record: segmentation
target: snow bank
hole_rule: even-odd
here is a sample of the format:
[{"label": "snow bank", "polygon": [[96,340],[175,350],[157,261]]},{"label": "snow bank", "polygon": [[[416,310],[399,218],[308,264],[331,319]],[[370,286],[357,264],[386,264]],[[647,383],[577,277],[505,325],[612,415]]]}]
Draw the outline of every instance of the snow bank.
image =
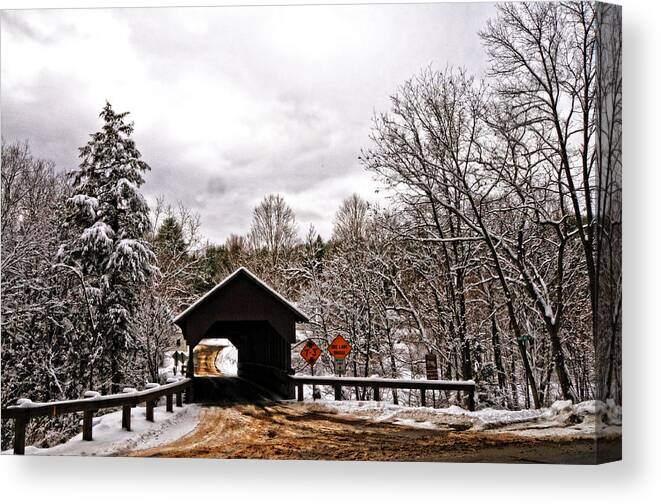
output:
[{"label": "snow bank", "polygon": [[534,410],[525,410],[517,411],[486,409],[472,412],[455,405],[445,408],[419,407],[411,407],[373,401],[323,401],[318,404],[337,412],[371,419],[380,422],[388,422],[430,428],[450,427],[455,428],[471,428],[475,430],[481,430],[509,424],[530,421],[542,417],[544,411]]},{"label": "snow bank", "polygon": [[158,368],[159,379],[165,383],[169,378],[175,377],[174,372],[174,359],[172,356],[173,351],[169,351],[164,353],[162,366]]},{"label": "snow bank", "polygon": [[[197,405],[188,405],[183,408],[176,408],[173,413],[166,412],[164,407],[158,407],[154,409],[154,422],[150,422],[145,419],[145,407],[132,408],[131,431],[126,431],[121,428],[121,410],[97,417],[93,421],[93,441],[83,441],[80,433],[65,443],[49,448],[44,449],[28,446],[25,450],[25,455],[80,455],[99,456],[122,455],[132,451],[145,449],[169,443],[191,432],[198,424],[200,409]],[[13,450],[9,449],[2,454],[11,454]]]},{"label": "snow bank", "polygon": [[368,401],[342,401],[322,400],[316,402],[314,407],[378,422],[386,422],[423,428],[463,430],[505,430],[530,431],[531,434],[540,435],[544,429],[548,429],[548,434],[585,433],[593,433],[598,430],[617,431],[621,425],[621,408],[613,404],[605,404],[598,401],[588,401],[574,405],[569,401],[558,401],[549,407],[536,410],[500,410],[489,408],[471,412],[455,405],[446,408],[416,407],[402,406],[384,402]]},{"label": "snow bank", "polygon": [[215,363],[216,368],[224,375],[236,375],[238,370],[238,350],[232,345],[223,348],[217,355]]},{"label": "snow bank", "polygon": [[225,338],[207,338],[200,341],[200,344],[210,346],[218,346],[223,347],[230,346],[231,344],[229,340]]}]

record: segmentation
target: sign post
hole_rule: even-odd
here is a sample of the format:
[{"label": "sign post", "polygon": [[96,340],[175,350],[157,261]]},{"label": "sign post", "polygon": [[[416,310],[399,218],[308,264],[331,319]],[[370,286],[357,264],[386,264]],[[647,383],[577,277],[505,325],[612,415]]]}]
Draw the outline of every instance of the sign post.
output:
[{"label": "sign post", "polygon": [[173,373],[176,377],[177,371],[177,367],[179,363],[179,352],[177,351],[175,351],[172,355],[174,362],[173,371]]},{"label": "sign post", "polygon": [[328,352],[335,358],[335,373],[339,376],[343,376],[346,372],[346,358],[350,353],[352,348],[348,341],[343,336],[339,335],[331,342],[328,348]]},{"label": "sign post", "polygon": [[343,376],[346,372],[346,361],[343,359],[335,359],[334,364],[335,362],[335,373],[339,376]]},{"label": "sign post", "polygon": [[[300,354],[306,362],[310,365],[311,371],[311,375],[314,376],[314,365],[321,354],[321,350],[317,344],[310,339],[308,339],[302,349]],[[315,387],[313,383],[313,401],[315,397]]]},{"label": "sign post", "polygon": [[[425,361],[427,380],[438,380],[439,378],[438,374],[437,357],[434,353],[427,353],[425,356]],[[435,399],[435,392],[436,391],[432,390],[433,407],[436,408]],[[422,389],[421,393],[423,394],[426,392]]]},{"label": "sign post", "polygon": [[438,376],[437,357],[436,355],[428,352],[425,356],[426,374],[428,380],[438,380],[439,378]]}]

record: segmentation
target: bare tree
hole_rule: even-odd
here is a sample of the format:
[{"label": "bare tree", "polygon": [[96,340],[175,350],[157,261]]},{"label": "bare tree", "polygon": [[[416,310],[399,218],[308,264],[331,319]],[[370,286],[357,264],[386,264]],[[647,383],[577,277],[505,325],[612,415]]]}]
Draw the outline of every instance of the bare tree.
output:
[{"label": "bare tree", "polygon": [[265,197],[253,210],[253,218],[249,238],[253,249],[266,251],[273,265],[278,264],[291,250],[297,241],[297,228],[294,214],[281,195],[272,194]]},{"label": "bare tree", "polygon": [[[405,203],[422,216],[428,206],[434,226],[420,227],[427,235],[408,231],[410,238],[437,243],[444,254],[451,281],[447,289],[447,300],[458,299],[458,334],[463,347],[464,376],[470,373],[471,360],[466,341],[466,282],[470,277],[470,265],[478,261],[477,251],[484,250],[503,295],[514,339],[517,343],[535,405],[539,407],[541,399],[526,344],[529,338],[522,324],[520,303],[517,299],[521,286],[533,302],[537,313],[545,321],[552,348],[556,372],[565,397],[575,399],[565,362],[559,330],[563,306],[566,243],[577,226],[566,222],[562,212],[563,194],[558,195],[552,188],[558,177],[542,152],[520,149],[520,140],[493,127],[486,88],[460,72],[435,73],[428,71],[415,80],[407,83],[393,99],[393,116],[383,115],[378,118],[374,135],[377,147],[363,155],[367,168],[379,174],[387,181],[405,190]],[[541,231],[541,225],[549,225],[551,235]],[[429,228],[438,232],[429,236]],[[550,248],[551,256],[542,251]]]},{"label": "bare tree", "polygon": [[267,196],[254,208],[248,241],[252,251],[251,265],[272,284],[287,293],[289,292],[286,280],[286,271],[288,264],[292,261],[295,248],[299,241],[296,220],[293,210],[287,205],[283,197],[277,194],[272,194]]},{"label": "bare tree", "polygon": [[150,243],[156,257],[156,265],[159,271],[154,283],[151,287],[168,305],[175,312],[183,309],[193,302],[197,295],[196,286],[202,281],[204,256],[201,254],[200,223],[199,215],[192,212],[181,203],[174,207],[166,204],[163,198],[158,198],[153,214],[153,231],[150,236]]},{"label": "bare tree", "polygon": [[[87,324],[84,316],[79,324],[74,325],[73,314],[85,313],[80,297],[80,286],[53,267],[58,246],[58,226],[59,204],[69,190],[63,178],[56,173],[53,163],[33,157],[27,143],[7,143],[3,142],[1,165],[2,190],[1,237],[1,263],[2,391],[3,407],[21,397],[29,397],[38,400],[64,399],[81,393],[87,385],[89,373],[84,364],[93,356],[94,348],[86,334]],[[38,442],[50,438],[50,428],[64,427],[62,437],[72,433],[77,425],[70,419],[44,419],[35,420],[29,433],[29,441]],[[3,422],[2,431],[3,450],[11,441],[13,433],[8,422]]]},{"label": "bare tree", "polygon": [[349,241],[360,242],[365,240],[369,204],[358,195],[354,193],[343,201],[335,215],[333,233],[333,239],[340,241],[344,240]]}]

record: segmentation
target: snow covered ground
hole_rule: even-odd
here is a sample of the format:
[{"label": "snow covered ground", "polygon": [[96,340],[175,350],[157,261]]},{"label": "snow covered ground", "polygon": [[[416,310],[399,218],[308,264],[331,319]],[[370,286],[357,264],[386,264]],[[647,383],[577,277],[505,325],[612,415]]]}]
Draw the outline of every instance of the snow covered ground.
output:
[{"label": "snow covered ground", "polygon": [[[154,422],[148,422],[145,417],[145,407],[135,407],[132,412],[131,426],[132,430],[128,432],[121,428],[121,421],[122,411],[120,410],[95,418],[93,422],[93,441],[82,441],[82,434],[77,435],[65,443],[45,449],[28,446],[25,450],[25,455],[79,455],[98,456],[119,455],[131,451],[150,448],[171,442],[191,432],[198,425],[200,409],[197,405],[187,405],[183,408],[176,408],[172,414],[165,411],[165,406],[154,408]],[[9,449],[2,454],[11,454],[13,450]]]},{"label": "snow covered ground", "polygon": [[[462,431],[487,431],[497,433],[506,433],[541,438],[581,438],[592,437],[596,434],[621,436],[622,412],[620,407],[611,402],[587,401],[575,405],[568,401],[557,401],[549,407],[538,410],[499,410],[488,408],[471,412],[455,405],[443,408],[401,406],[384,401],[337,401],[324,399],[316,401],[308,400],[304,403],[291,401],[298,408],[314,411],[350,416],[371,422],[382,422],[416,428]],[[175,408],[175,413],[167,413],[164,406],[155,408],[155,422],[146,421],[144,407],[133,408],[132,418],[132,432],[121,429],[121,410],[94,418],[93,441],[83,441],[81,433],[63,444],[45,449],[26,447],[26,455],[87,455],[96,456],[119,455],[160,446],[176,440],[192,432],[200,422],[201,410],[198,405],[188,405],[183,408]],[[231,364],[231,353],[226,358]],[[9,450],[2,453],[9,454],[13,451]]]},{"label": "snow covered ground", "polygon": [[455,405],[446,408],[414,407],[401,406],[390,403],[371,401],[334,401],[320,400],[314,405],[321,410],[331,411],[377,422],[386,422],[421,428],[508,432],[533,436],[582,435],[592,435],[596,433],[621,433],[622,416],[620,407],[611,403],[605,404],[598,401],[588,401],[574,405],[569,401],[557,401],[550,407],[537,410],[499,410],[488,408],[472,412]]}]

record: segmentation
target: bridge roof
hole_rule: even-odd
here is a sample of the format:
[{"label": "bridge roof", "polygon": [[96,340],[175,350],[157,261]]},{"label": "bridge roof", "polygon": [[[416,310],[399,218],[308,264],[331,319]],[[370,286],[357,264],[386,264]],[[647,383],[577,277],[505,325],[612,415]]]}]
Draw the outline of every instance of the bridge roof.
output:
[{"label": "bridge roof", "polygon": [[190,315],[203,305],[218,292],[229,285],[232,281],[239,276],[243,276],[262,289],[268,294],[279,302],[293,314],[296,322],[308,322],[309,318],[293,304],[247,269],[244,267],[240,267],[235,271],[224,279],[181,313],[175,317],[174,322],[179,325]]}]

